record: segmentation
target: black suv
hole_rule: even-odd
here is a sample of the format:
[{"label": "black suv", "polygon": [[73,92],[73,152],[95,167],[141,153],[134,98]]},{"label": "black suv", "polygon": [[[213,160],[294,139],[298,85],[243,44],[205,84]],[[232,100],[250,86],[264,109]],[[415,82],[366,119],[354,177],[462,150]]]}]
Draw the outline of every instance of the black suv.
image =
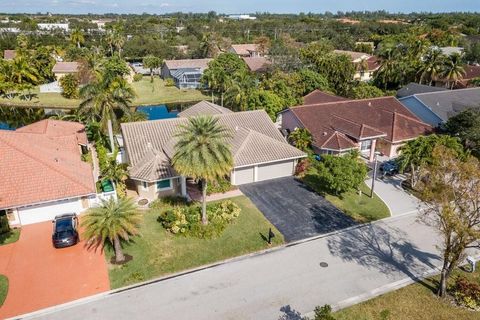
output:
[{"label": "black suv", "polygon": [[72,246],[76,244],[79,240],[79,236],[77,231],[78,221],[77,217],[74,213],[65,214],[56,216],[52,223],[54,224],[52,238],[53,246],[56,248],[62,248]]},{"label": "black suv", "polygon": [[394,159],[381,163],[380,170],[384,175],[388,175],[392,176],[395,175],[399,173],[399,167],[397,161]]}]

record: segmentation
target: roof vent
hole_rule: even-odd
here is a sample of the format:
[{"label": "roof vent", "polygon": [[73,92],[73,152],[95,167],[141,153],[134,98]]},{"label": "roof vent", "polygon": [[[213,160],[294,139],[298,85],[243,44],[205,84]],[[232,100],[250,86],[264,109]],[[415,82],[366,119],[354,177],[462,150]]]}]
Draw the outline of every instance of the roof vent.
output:
[{"label": "roof vent", "polygon": [[147,147],[148,149],[152,149],[152,145],[151,142],[147,142]]},{"label": "roof vent", "polygon": [[368,106],[370,106],[371,108],[372,104],[371,102],[370,102],[368,102]]},{"label": "roof vent", "polygon": [[440,102],[437,101],[436,105],[439,106],[440,106]]},{"label": "roof vent", "polygon": [[327,132],[323,132],[323,136],[326,136],[328,133]]},{"label": "roof vent", "polygon": [[59,161],[59,159],[58,158],[54,158],[54,160],[57,164]]},{"label": "roof vent", "polygon": [[237,126],[235,126],[235,131],[238,131],[239,129],[239,127]]}]

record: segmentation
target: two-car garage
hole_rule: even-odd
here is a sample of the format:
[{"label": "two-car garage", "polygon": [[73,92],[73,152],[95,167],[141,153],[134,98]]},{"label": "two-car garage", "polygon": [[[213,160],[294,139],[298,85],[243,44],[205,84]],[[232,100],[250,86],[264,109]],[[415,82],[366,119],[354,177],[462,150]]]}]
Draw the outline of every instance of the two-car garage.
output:
[{"label": "two-car garage", "polygon": [[231,181],[233,185],[241,185],[255,182],[268,180],[278,178],[291,176],[294,174],[297,161],[297,159],[291,159],[287,160],[279,161],[274,162],[259,164],[237,168],[232,171]]}]

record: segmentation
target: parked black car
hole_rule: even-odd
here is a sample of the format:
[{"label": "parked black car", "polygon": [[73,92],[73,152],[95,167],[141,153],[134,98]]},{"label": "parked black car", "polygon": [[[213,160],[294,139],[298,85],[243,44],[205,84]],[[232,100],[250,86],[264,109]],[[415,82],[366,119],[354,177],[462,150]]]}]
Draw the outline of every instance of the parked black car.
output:
[{"label": "parked black car", "polygon": [[78,225],[78,219],[75,213],[65,214],[56,216],[52,223],[54,224],[52,238],[53,246],[56,248],[62,248],[72,246],[76,244],[79,240],[79,237],[77,229]]},{"label": "parked black car", "polygon": [[392,176],[399,173],[399,168],[398,164],[396,160],[392,159],[381,164],[380,167],[380,171],[385,175],[390,175]]}]

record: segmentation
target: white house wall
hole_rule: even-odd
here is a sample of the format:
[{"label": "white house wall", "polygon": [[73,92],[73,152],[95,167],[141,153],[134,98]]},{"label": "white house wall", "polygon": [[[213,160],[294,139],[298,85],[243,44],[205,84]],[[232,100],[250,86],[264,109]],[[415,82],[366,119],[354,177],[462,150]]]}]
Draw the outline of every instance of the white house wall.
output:
[{"label": "white house wall", "polygon": [[18,213],[21,225],[31,224],[41,222],[52,220],[56,217],[55,216],[67,213],[75,213],[77,214],[85,210],[82,205],[80,198],[74,198],[76,199],[71,199],[47,203],[42,204],[28,207],[18,208]]}]

